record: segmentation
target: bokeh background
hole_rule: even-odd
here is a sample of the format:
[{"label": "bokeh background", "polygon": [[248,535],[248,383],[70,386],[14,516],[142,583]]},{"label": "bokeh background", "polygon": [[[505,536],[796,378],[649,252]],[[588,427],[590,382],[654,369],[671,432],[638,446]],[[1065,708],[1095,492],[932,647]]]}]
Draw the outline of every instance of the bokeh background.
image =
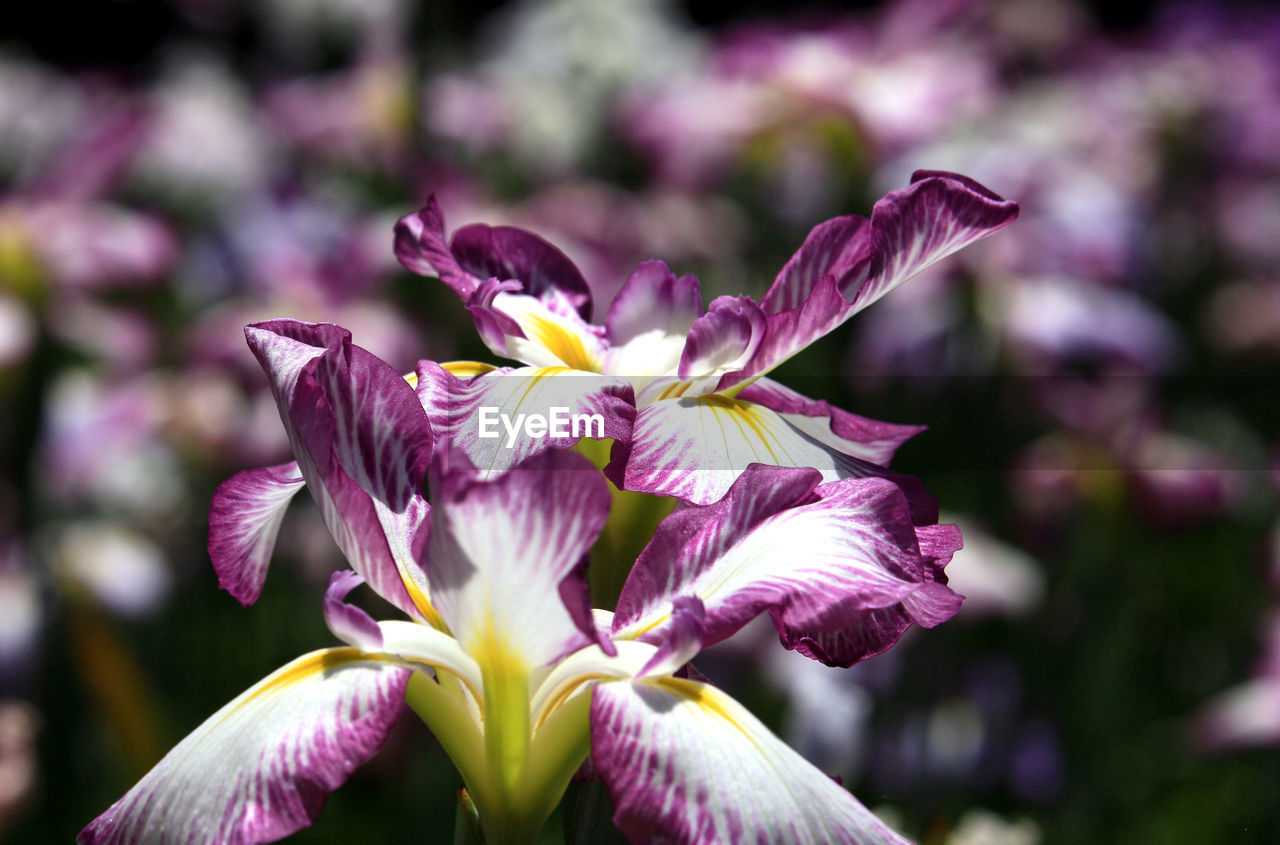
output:
[{"label": "bokeh background", "polygon": [[[416,4],[406,0],[119,0],[40,5],[0,27],[0,839],[65,843],[215,708],[289,658],[332,642],[319,613],[324,581],[340,560],[309,500],[291,510],[262,600],[247,610],[218,588],[204,549],[209,496],[230,473],[288,457],[282,427],[241,334],[243,323],[276,315],[336,322],[405,372],[420,358],[486,357],[462,308],[441,284],[404,273],[391,254],[391,224],[435,192],[452,227],[474,221],[525,225],[567,251],[605,303],[640,259],[657,258],[701,278],[705,294],[762,292],[811,227],[834,214],[860,213],[919,168],[959,170],[1023,205],[1017,224],[915,280],[785,366],[787,385],[871,417],[931,427],[901,450],[894,468],[922,476],[968,543],[948,571],[967,602],[958,617],[848,671],[805,665],[760,631],[708,656],[702,669],[746,701],[792,743],[907,834],[925,843],[1280,842],[1280,177],[1280,16],[1262,6],[1204,2],[1087,5],[1069,0],[925,0],[849,5],[568,0]],[[457,777],[429,734],[410,717],[380,756],[355,774],[298,842],[449,841]]]}]

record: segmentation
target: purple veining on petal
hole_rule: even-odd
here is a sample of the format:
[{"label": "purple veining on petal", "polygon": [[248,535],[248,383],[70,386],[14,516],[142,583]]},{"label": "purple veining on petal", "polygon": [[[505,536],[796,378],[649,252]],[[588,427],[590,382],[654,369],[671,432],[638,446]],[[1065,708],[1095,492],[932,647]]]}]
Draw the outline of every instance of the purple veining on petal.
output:
[{"label": "purple veining on petal", "polygon": [[808,235],[799,250],[787,261],[761,302],[761,306],[767,314],[776,314],[795,309],[808,299],[821,278],[830,276],[835,282],[838,291],[846,292],[852,280],[861,281],[865,276],[872,243],[869,220],[854,214],[830,219],[816,226]]},{"label": "purple veining on petal", "polygon": [[429,510],[420,490],[431,448],[430,425],[411,387],[390,366],[350,342],[350,334],[335,325],[279,320],[246,327],[246,337],[268,376],[300,468],[334,538],[350,562],[374,590],[410,614],[421,613],[406,584],[416,583],[420,591],[426,582],[411,558],[412,539]]},{"label": "purple veining on petal", "polygon": [[750,359],[763,339],[766,325],[765,315],[760,306],[747,296],[721,296],[712,302],[705,313],[695,320],[689,330],[677,373],[682,380],[711,374],[719,370],[741,367]]},{"label": "purple veining on petal", "polygon": [[610,305],[605,321],[608,342],[613,346],[620,346],[647,332],[657,331],[667,334],[686,334],[694,322],[702,313],[702,299],[697,278],[691,275],[676,277],[664,261],[643,261],[629,277]]},{"label": "purple veining on petal", "polygon": [[[429,418],[438,449],[460,449],[476,467],[489,471],[504,471],[534,455],[555,448],[570,448],[586,437],[624,443],[630,439],[635,412],[633,389],[625,380],[582,373],[549,375],[541,368],[500,368],[469,378],[459,378],[434,362],[420,361],[418,368],[417,395]],[[520,414],[538,414],[551,419],[553,414],[599,416],[599,424],[593,421],[581,426],[565,425],[566,436],[531,437],[521,432],[509,446],[511,435],[503,423],[488,417],[493,424],[486,431],[493,437],[481,436],[482,414],[505,414],[509,422],[517,421]]]},{"label": "purple veining on petal", "polygon": [[560,250],[539,236],[515,227],[472,224],[456,231],[451,242],[451,251],[460,266],[477,278],[515,279],[522,283],[524,293],[539,298],[552,291],[557,291],[566,298],[583,318],[589,321],[591,314],[591,294],[585,278],[569,258]]},{"label": "purple veining on petal", "polygon": [[606,482],[590,462],[570,450],[552,449],[530,458],[497,478],[486,479],[461,452],[438,453],[433,457],[430,480],[433,508],[425,564],[432,586],[435,606],[465,649],[479,638],[500,637],[533,665],[543,665],[572,650],[603,639],[594,623],[586,591],[565,581],[583,576],[579,565],[604,525],[610,505]]},{"label": "purple veining on petal", "polygon": [[917,171],[908,187],[888,194],[876,203],[869,223],[850,230],[829,223],[820,225],[784,269],[784,274],[766,296],[768,319],[766,334],[752,358],[737,372],[726,374],[719,383],[720,390],[767,371],[843,323],[850,316],[949,254],[1012,223],[1018,213],[1018,204],[1004,200],[969,178],[940,171]]},{"label": "purple veining on petal", "polygon": [[345,570],[332,573],[323,603],[326,624],[334,635],[341,640],[364,651],[377,651],[382,648],[383,638],[377,623],[363,610],[345,602],[345,597],[365,580],[353,571]]},{"label": "purple veining on petal", "polygon": [[613,625],[616,633],[638,626],[644,639],[665,636],[668,624],[658,616],[671,596],[699,595],[705,604],[705,640],[708,645],[725,639],[763,611],[769,612],[785,644],[809,634],[860,626],[870,613],[901,607],[906,620],[932,627],[955,613],[960,600],[948,590],[935,559],[953,552],[959,534],[952,529],[924,529],[932,557],[924,556],[904,493],[884,478],[850,479],[818,486],[819,477],[812,471],[754,465],[740,477],[723,500],[712,505],[684,508],[661,523],[650,546],[641,554],[621,594]]},{"label": "purple veining on petal", "polygon": [[243,471],[222,483],[213,496],[209,517],[208,551],[221,587],[246,606],[256,601],[261,591],[282,519],[291,499],[304,485],[297,462]]},{"label": "purple veining on petal", "polygon": [[697,596],[681,595],[672,600],[671,622],[667,625],[657,652],[638,672],[637,676],[672,674],[688,663],[706,644],[707,634],[704,603]]},{"label": "purple veining on petal", "polygon": [[819,469],[827,481],[849,478],[879,477],[891,480],[905,492],[917,525],[937,522],[938,504],[917,478],[896,473],[875,462],[889,457],[891,442],[865,444],[843,439],[815,425],[813,418],[798,416],[785,417],[765,404],[745,401],[741,395],[732,401],[713,395],[654,401],[637,410],[629,442],[615,444],[606,475],[623,489],[676,497],[695,504],[709,504],[720,499],[750,463]]},{"label": "purple veining on petal", "polygon": [[661,522],[634,565],[621,591],[613,617],[613,630],[618,631],[635,622],[650,607],[681,593],[683,587],[761,522],[777,512],[816,500],[814,491],[822,481],[817,470],[771,467],[754,464],[721,500],[711,504],[678,509]]},{"label": "purple veining on petal", "polygon": [[493,305],[494,298],[503,293],[519,293],[521,288],[520,283],[514,280],[501,281],[495,277],[478,284],[466,300],[466,306],[473,319],[481,339],[494,354],[505,357],[507,353],[507,336],[525,338],[524,332],[514,320]]},{"label": "purple veining on petal", "polygon": [[887,467],[893,455],[904,442],[928,428],[922,425],[905,425],[874,420],[835,407],[823,400],[810,399],[770,379],[760,378],[737,394],[740,399],[757,403],[783,414],[792,414],[810,417],[827,417],[830,432],[843,441],[843,449],[846,454]]},{"label": "purple veining on petal", "polygon": [[902,845],[906,843],[837,783],[775,737],[750,712],[715,688],[695,681],[667,679],[661,682],[614,682],[597,685],[591,705],[591,752],[594,768],[607,787],[615,808],[614,823],[631,842],[716,843],[782,842],[800,845]]},{"label": "purple veining on petal", "polygon": [[447,243],[444,233],[444,221],[442,212],[433,194],[422,209],[402,217],[395,225],[394,251],[398,260],[409,270],[420,275],[436,275],[465,301],[469,298],[481,280],[461,267]]},{"label": "purple veining on petal", "polygon": [[969,177],[944,171],[919,170],[913,174],[908,188],[892,192],[876,203],[870,220],[875,242],[870,274],[851,301],[855,310],[860,310],[911,277],[966,245],[996,232],[1014,222],[1019,212],[1018,204],[1005,200]]},{"label": "purple veining on petal", "polygon": [[175,845],[197,841],[245,844],[275,841],[313,823],[329,794],[379,749],[400,713],[410,670],[345,648],[312,653],[279,670],[218,711],[166,755],[136,786],[84,829],[76,840],[83,845],[124,845],[143,841]]}]

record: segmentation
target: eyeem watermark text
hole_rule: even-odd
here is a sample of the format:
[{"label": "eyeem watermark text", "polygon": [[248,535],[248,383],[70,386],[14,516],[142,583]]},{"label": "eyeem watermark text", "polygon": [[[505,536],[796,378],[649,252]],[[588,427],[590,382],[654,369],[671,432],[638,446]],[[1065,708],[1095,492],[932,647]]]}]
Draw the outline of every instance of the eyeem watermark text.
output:
[{"label": "eyeem watermark text", "polygon": [[506,447],[512,448],[521,432],[529,438],[579,438],[584,436],[604,439],[604,419],[602,414],[571,414],[568,406],[552,406],[548,415],[539,413],[517,414],[513,420],[511,416],[492,406],[483,406],[479,408],[478,425],[478,437],[482,439],[493,439],[501,436],[497,428],[499,422],[507,434]]}]

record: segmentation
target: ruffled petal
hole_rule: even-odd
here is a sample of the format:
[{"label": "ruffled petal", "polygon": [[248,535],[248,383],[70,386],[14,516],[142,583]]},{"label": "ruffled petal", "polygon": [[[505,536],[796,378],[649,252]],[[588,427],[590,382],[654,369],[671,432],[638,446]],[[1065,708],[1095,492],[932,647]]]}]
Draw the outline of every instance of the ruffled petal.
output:
[{"label": "ruffled petal", "polygon": [[610,346],[605,372],[630,378],[667,375],[676,371],[691,326],[702,313],[702,300],[697,279],[691,275],[677,277],[663,261],[645,261],[629,277],[611,304],[605,321],[606,337]]},{"label": "ruffled petal", "polygon": [[[741,476],[723,500],[708,506],[684,508],[665,519],[637,561],[621,594],[612,624],[615,637],[665,638],[673,626],[672,597],[696,596],[704,605],[704,641],[707,646],[727,638],[760,613],[768,610],[785,643],[816,631],[837,631],[861,625],[870,612],[900,607],[907,619],[931,626],[954,614],[960,599],[939,583],[940,567],[923,555],[903,492],[885,479],[852,479],[819,486],[820,476],[814,471],[755,465]],[[931,545],[940,551],[940,539]]]},{"label": "ruffled petal", "polygon": [[665,678],[648,681],[602,683],[594,689],[591,709],[592,759],[614,802],[614,822],[631,842],[716,843],[774,843],[796,845],[907,843],[832,779],[811,765],[775,736],[740,704],[712,686],[689,680]]},{"label": "ruffled petal", "polygon": [[429,510],[421,491],[432,440],[428,420],[410,385],[386,363],[351,343],[350,333],[338,326],[279,320],[247,326],[245,337],[266,371],[302,473],[332,535],[352,565],[376,592],[410,614],[431,618],[425,578],[413,559],[413,541]]},{"label": "ruffled petal", "polygon": [[222,483],[215,492],[210,509],[208,549],[220,585],[245,606],[253,603],[260,595],[279,529],[289,503],[305,482],[295,461],[275,466],[243,471]]},{"label": "ruffled petal", "polygon": [[475,468],[500,473],[549,448],[570,448],[584,437],[628,442],[635,413],[632,387],[626,381],[558,367],[491,370],[474,377],[460,378],[433,361],[421,361],[417,373],[417,393],[436,437],[436,447],[446,453],[452,448],[465,454]]},{"label": "ruffled petal", "polygon": [[695,320],[690,329],[680,359],[678,375],[681,379],[709,379],[722,373],[741,368],[752,356],[765,336],[766,318],[760,306],[747,296],[721,296],[712,302],[706,313]]},{"label": "ruffled petal", "polygon": [[530,670],[600,638],[591,616],[581,563],[607,518],[609,503],[607,484],[590,462],[576,453],[550,449],[492,480],[484,480],[461,454],[434,457],[430,482],[434,507],[426,562],[436,606],[463,649],[483,665],[514,662]]},{"label": "ruffled petal", "polygon": [[819,225],[785,267],[762,303],[768,315],[766,334],[749,362],[738,372],[725,374],[720,383],[720,389],[765,373],[847,320],[850,316],[951,253],[1012,223],[1019,213],[1017,204],[1003,199],[969,178],[939,171],[917,171],[909,187],[890,193],[875,204],[870,222],[858,222],[856,218],[842,218]]},{"label": "ruffled petal", "polygon": [[474,276],[480,278],[514,279],[522,283],[524,293],[537,299],[552,294],[568,303],[582,319],[589,320],[591,315],[591,296],[589,286],[579,270],[563,252],[539,236],[515,227],[471,224],[455,232],[451,244],[451,250],[459,265]]},{"label": "ruffled petal", "polygon": [[482,281],[460,265],[450,249],[445,237],[443,215],[433,194],[420,210],[404,216],[395,225],[394,253],[405,268],[418,275],[437,276],[465,301]]},{"label": "ruffled petal", "polygon": [[121,799],[84,829],[77,840],[84,845],[145,842],[160,845],[185,845],[192,842],[253,843],[276,841],[314,822],[328,794],[379,749],[400,712],[410,668],[348,648],[316,651],[296,660],[261,681],[214,714],[174,748]]}]

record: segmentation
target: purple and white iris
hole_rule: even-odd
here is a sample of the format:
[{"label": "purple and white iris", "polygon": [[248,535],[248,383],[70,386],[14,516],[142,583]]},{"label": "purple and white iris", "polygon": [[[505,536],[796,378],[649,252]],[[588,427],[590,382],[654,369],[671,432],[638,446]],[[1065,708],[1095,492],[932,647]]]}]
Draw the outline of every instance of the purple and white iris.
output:
[{"label": "purple and white iris", "polygon": [[[729,637],[755,616],[767,612],[786,645],[825,662],[845,662],[888,648],[912,621],[931,627],[954,614],[961,600],[946,587],[942,569],[960,540],[953,526],[915,527],[906,496],[897,485],[880,477],[825,481],[817,469],[750,465],[713,504],[683,506],[663,522],[631,571],[614,613],[590,608],[583,563],[609,512],[606,480],[587,459],[564,448],[542,451],[501,474],[478,471],[461,452],[446,452],[434,440],[429,417],[410,384],[336,326],[280,320],[248,327],[249,344],[267,372],[298,461],[242,474],[222,487],[211,518],[211,547],[223,586],[245,602],[260,590],[283,505],[305,482],[354,571],[334,574],[323,607],[329,628],[346,645],[306,654],[264,679],[209,718],[80,835],[81,843],[262,842],[279,838],[313,822],[329,792],[382,745],[405,699],[424,720],[460,770],[490,845],[531,840],[588,754],[614,801],[616,824],[631,841],[868,843],[903,841],[839,785],[799,757],[729,695],[680,671],[699,650]],[[362,580],[408,618],[379,622],[343,600]]]},{"label": "purple and white iris", "polygon": [[463,299],[485,344],[497,355],[522,362],[521,368],[478,368],[463,378],[438,367],[419,372],[419,389],[437,432],[485,468],[506,469],[547,444],[497,454],[474,438],[476,407],[489,404],[511,413],[544,382],[568,374],[596,375],[556,389],[581,397],[574,405],[600,407],[621,401],[634,405],[616,414],[618,429],[606,474],[618,487],[703,504],[719,500],[750,463],[818,469],[825,480],[887,475],[886,466],[897,447],[920,428],[874,421],[805,397],[766,377],[769,372],[859,311],[945,256],[1013,222],[1019,208],[964,176],[920,170],[909,185],[877,201],[870,219],[849,215],[816,226],[759,303],[748,296],[721,296],[704,308],[696,278],[676,275],[661,261],[645,262],[628,278],[599,323],[593,323],[591,291],[586,279],[562,252],[532,233],[511,227],[465,226],[446,239],[442,214],[434,200],[396,224],[396,255],[411,272],[437,276]]}]

